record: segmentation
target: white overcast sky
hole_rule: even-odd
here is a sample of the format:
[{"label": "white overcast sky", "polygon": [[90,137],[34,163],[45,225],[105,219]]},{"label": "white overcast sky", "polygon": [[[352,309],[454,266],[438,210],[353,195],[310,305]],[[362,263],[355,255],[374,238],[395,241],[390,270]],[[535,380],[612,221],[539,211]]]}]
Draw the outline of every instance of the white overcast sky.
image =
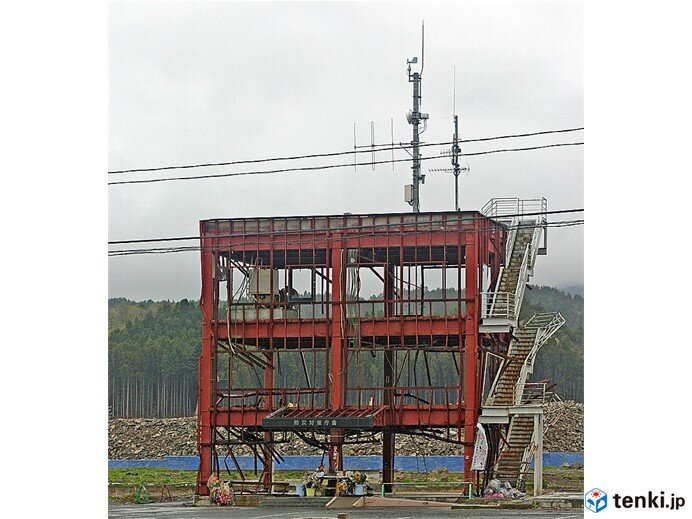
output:
[{"label": "white overcast sky", "polygon": [[[394,119],[394,141],[410,141],[412,132],[404,116],[411,107],[411,86],[406,77],[406,59],[420,55],[421,20],[425,19],[425,60],[422,111],[431,114],[424,142],[448,141],[452,135],[453,81],[456,66],[456,105],[462,139],[583,126],[582,3],[565,1],[441,3],[307,3],[161,2],[111,3],[109,26],[109,170],[226,161],[347,150],[353,147],[353,126],[356,122],[358,144],[370,144],[370,121],[374,121],[376,142],[391,141],[390,118]],[[199,219],[222,217],[355,213],[408,212],[411,208],[403,200],[403,186],[411,181],[410,163],[400,163],[393,172],[391,165],[368,166],[272,175],[109,186],[109,240],[197,235]],[[472,172],[461,177],[461,205],[464,210],[477,210],[491,197],[547,197],[550,209],[583,208],[583,149],[579,146],[466,158]],[[200,289],[199,254],[193,253],[109,257],[109,296],[135,299],[198,299]],[[539,258],[533,283],[560,287],[583,283],[583,226],[549,230],[549,255]],[[453,210],[453,176],[430,172],[421,190],[421,210]],[[465,145],[462,152],[583,140],[583,132]],[[146,174],[110,175],[108,181],[262,169],[261,165],[221,167]],[[265,169],[350,162],[352,157],[272,164]],[[423,161],[424,170],[448,166],[448,159]],[[423,156],[439,155],[439,148],[423,148]],[[578,214],[553,216],[553,220],[579,218]],[[378,159],[391,159],[389,151]]]}]

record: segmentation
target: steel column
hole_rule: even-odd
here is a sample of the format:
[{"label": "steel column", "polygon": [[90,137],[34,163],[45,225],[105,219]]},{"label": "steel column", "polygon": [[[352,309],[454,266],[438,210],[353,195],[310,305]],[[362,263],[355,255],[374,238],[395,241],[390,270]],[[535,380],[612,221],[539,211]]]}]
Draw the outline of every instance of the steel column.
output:
[{"label": "steel column", "polygon": [[543,413],[541,412],[534,415],[534,436],[536,439],[536,448],[534,452],[534,496],[542,495],[543,485]]},{"label": "steel column", "polygon": [[465,481],[472,481],[471,463],[474,449],[475,430],[478,412],[477,391],[478,328],[480,324],[478,299],[479,275],[478,237],[473,233],[468,233],[466,241],[466,270],[465,274],[466,302],[466,312],[464,346],[465,369],[464,374],[464,440],[465,444],[464,451],[464,473]]},{"label": "steel column", "polygon": [[343,447],[343,429],[330,429],[329,450],[329,473],[333,473],[344,470],[343,465],[343,455],[342,451]]},{"label": "steel column", "polygon": [[211,240],[201,238],[201,258],[202,290],[200,304],[202,316],[202,348],[199,367],[198,398],[198,449],[200,460],[196,489],[197,495],[208,495],[207,481],[212,472],[212,449],[211,445],[212,429],[211,418],[212,396],[211,397],[213,331],[211,327],[214,277],[213,273],[212,254],[209,248]]},{"label": "steel column", "polygon": [[[265,490],[269,491],[271,488],[273,473],[273,460],[269,448],[265,445],[262,450],[263,456],[263,464],[264,466],[262,482]],[[265,354],[269,366],[264,371],[264,383],[265,387],[274,387],[274,372],[273,367],[274,358],[273,353],[268,352]],[[273,408],[273,396],[267,396],[264,404],[268,412],[271,412]],[[273,442],[273,432],[267,431],[263,435],[266,442]]]},{"label": "steel column", "polygon": [[[393,492],[392,486],[387,484],[394,481],[395,436],[395,434],[391,429],[383,431],[383,443],[382,460],[383,474],[382,479],[385,493]],[[385,412],[388,416],[393,416],[393,389],[387,389],[393,387],[394,377],[394,352],[391,345],[384,351],[383,358],[383,381],[385,388],[383,396],[383,403],[388,407]],[[393,301],[395,290],[395,267],[389,263],[386,267],[385,275],[384,292],[388,301]],[[385,316],[388,318],[392,317],[394,312],[394,303],[388,303],[385,308]]]},{"label": "steel column", "polygon": [[[331,335],[331,341],[330,398],[331,409],[337,411],[343,406],[343,391],[342,382],[345,371],[344,358],[344,339],[342,335],[342,320],[344,313],[343,283],[345,282],[345,270],[343,266],[343,250],[339,238],[332,241],[331,256],[332,280],[332,307],[330,331]],[[329,472],[334,473],[343,469],[342,442],[342,435],[338,429],[333,429],[330,434],[329,449]]]}]

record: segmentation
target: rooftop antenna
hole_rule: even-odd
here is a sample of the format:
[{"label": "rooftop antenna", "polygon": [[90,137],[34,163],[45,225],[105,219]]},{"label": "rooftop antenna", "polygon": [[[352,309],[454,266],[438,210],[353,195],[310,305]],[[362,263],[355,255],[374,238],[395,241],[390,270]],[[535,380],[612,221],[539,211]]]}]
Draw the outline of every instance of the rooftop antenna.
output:
[{"label": "rooftop antenna", "polygon": [[392,165],[392,169],[393,173],[395,171],[394,160],[394,143],[393,122],[393,117],[391,117],[391,145]]},{"label": "rooftop antenna", "polygon": [[354,144],[354,173],[357,172],[357,156],[356,135],[356,123],[354,122],[353,134]]},{"label": "rooftop antenna", "polygon": [[412,72],[411,65],[417,64],[419,58],[415,57],[407,61],[407,70],[409,83],[413,83],[413,106],[407,115],[407,122],[413,126],[412,139],[411,145],[413,149],[412,184],[405,186],[405,201],[411,205],[414,212],[420,212],[419,188],[420,184],[424,183],[424,175],[421,175],[420,168],[421,163],[419,131],[419,125],[421,121],[427,121],[429,115],[420,112],[421,96],[421,84],[423,67],[424,35],[424,20],[422,23],[422,33],[421,72]]},{"label": "rooftop antenna", "polygon": [[[380,145],[375,143],[375,121],[370,121],[370,144],[359,146],[356,142],[356,123],[353,123],[353,155],[354,159],[353,164],[353,171],[357,171],[358,167],[358,149],[368,148],[373,151],[370,161],[373,171],[375,170],[375,153]],[[392,160],[394,160],[394,153],[392,150]],[[392,142],[394,142],[394,134],[392,134]]]},{"label": "rooftop antenna", "polygon": [[375,169],[375,147],[374,126],[374,121],[371,121],[371,134],[372,162],[371,164],[373,172]]},{"label": "rooftop antenna", "polygon": [[454,174],[455,180],[455,210],[460,212],[459,199],[459,187],[458,183],[460,172],[463,171],[469,172],[470,168],[467,162],[466,167],[460,167],[459,162],[460,149],[459,145],[458,122],[458,117],[456,114],[456,79],[455,68],[454,66],[453,108],[454,130],[452,147],[451,150],[446,150],[441,153],[443,155],[451,156],[452,168],[444,168],[432,169],[429,171],[438,172],[450,172]]},{"label": "rooftop antenna", "polygon": [[[422,29],[421,36],[422,34],[421,47],[421,67],[420,76],[422,80],[422,76],[424,67],[424,20],[422,20]],[[420,94],[422,97],[422,83],[420,86]]]}]

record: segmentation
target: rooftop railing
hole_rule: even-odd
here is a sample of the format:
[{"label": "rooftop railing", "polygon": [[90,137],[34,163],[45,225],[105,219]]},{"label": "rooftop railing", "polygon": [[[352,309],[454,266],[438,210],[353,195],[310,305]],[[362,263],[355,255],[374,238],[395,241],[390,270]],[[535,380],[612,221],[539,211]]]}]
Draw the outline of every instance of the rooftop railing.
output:
[{"label": "rooftop railing", "polygon": [[515,198],[494,198],[488,201],[483,207],[480,212],[486,216],[500,220],[508,220],[523,215],[535,215],[537,220],[540,218],[545,222],[545,214],[535,214],[538,213],[547,213],[547,201],[544,197],[533,199],[522,199],[514,197]]}]

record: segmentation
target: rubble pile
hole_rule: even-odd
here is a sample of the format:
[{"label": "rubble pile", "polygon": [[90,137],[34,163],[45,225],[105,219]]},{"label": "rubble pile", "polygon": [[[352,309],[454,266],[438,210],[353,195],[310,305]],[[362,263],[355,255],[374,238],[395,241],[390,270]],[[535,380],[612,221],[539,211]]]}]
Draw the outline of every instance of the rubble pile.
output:
[{"label": "rubble pile", "polygon": [[144,459],[161,458],[167,456],[197,455],[196,434],[196,417],[185,417],[183,418],[159,418],[113,419],[109,420],[108,453],[110,459]]},{"label": "rubble pile", "polygon": [[[196,417],[191,417],[157,419],[150,418],[122,419],[109,419],[109,429],[108,452],[109,459],[151,459],[169,456],[189,456],[197,454],[196,439]],[[544,438],[544,450],[548,452],[583,452],[583,404],[567,401],[548,405],[545,410],[546,423],[556,419]],[[463,450],[459,445],[427,439],[419,436],[397,435],[395,448],[398,455],[461,455]],[[290,435],[292,439],[287,443],[277,445],[278,450],[285,455],[322,455],[322,450],[306,444],[294,435]],[[344,455],[382,455],[381,436],[375,436],[376,443],[364,443],[344,445]],[[253,453],[246,447],[237,447],[233,449],[236,455],[250,455]]]},{"label": "rubble pile", "polygon": [[544,419],[546,424],[551,424],[547,432],[544,437],[544,451],[549,452],[583,452],[584,448],[584,404],[571,401],[564,401],[547,404],[544,410]]}]

